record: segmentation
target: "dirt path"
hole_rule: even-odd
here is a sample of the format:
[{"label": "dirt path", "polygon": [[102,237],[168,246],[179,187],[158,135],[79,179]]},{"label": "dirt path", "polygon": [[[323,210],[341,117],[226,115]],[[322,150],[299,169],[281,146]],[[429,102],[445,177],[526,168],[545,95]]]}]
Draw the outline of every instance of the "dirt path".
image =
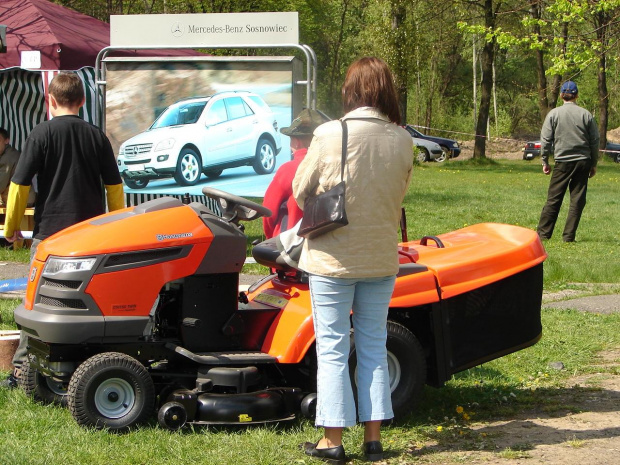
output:
[{"label": "dirt path", "polygon": [[426,463],[448,465],[475,463],[511,465],[557,464],[568,465],[607,465],[620,464],[620,349],[600,354],[597,364],[605,373],[597,373],[568,379],[564,387],[557,390],[547,411],[539,410],[525,411],[513,417],[498,421],[473,424],[465,434],[453,436],[452,440],[426,444],[421,447],[410,450],[411,460],[400,463]]}]

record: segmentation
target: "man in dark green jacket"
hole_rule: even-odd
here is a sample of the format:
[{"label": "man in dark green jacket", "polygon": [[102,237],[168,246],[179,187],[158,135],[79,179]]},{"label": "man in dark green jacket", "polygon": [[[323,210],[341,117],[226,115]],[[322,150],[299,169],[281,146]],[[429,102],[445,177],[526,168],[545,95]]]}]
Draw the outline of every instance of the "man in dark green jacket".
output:
[{"label": "man in dark green jacket", "polygon": [[552,172],[548,162],[549,155],[553,155],[555,162],[548,191],[547,201],[542,211],[537,230],[541,239],[551,238],[566,190],[570,190],[570,206],[562,238],[566,242],[574,242],[577,228],[586,202],[588,179],[595,175],[598,157],[599,134],[596,122],[590,112],[578,106],[575,102],[578,95],[577,85],[572,81],[566,81],[561,88],[561,98],[565,101],[562,106],[551,110],[547,115],[541,131],[541,155],[544,174],[548,175]]}]

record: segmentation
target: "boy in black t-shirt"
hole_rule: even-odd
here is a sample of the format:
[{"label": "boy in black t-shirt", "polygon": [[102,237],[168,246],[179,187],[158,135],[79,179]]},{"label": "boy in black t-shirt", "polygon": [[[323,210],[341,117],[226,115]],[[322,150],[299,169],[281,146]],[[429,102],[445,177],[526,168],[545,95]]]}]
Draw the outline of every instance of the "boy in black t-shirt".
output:
[{"label": "boy in black t-shirt", "polygon": [[[37,175],[38,194],[35,205],[33,240],[31,248],[31,261],[35,254],[38,243],[61,230],[105,212],[103,189],[105,185],[108,209],[113,211],[124,207],[122,182],[111,145],[103,131],[80,118],[77,113],[85,101],[84,87],[80,79],[75,73],[60,73],[51,82],[49,88],[49,102],[53,119],[42,123],[35,127],[26,140],[9,189],[5,227],[5,237],[10,243],[21,237],[20,227],[33,177]],[[21,337],[19,346],[13,359],[14,373],[3,383],[9,387],[16,387],[22,364],[26,356],[26,339]]]}]

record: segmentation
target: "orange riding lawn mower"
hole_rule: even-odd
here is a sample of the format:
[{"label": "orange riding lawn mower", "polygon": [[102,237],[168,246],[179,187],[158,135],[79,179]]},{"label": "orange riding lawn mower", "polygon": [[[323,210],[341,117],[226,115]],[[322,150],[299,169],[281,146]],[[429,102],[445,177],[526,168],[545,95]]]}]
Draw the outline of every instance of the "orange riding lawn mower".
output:
[{"label": "orange riding lawn mower", "polygon": [[[174,430],[186,424],[209,425],[254,424],[290,420],[301,414],[312,418],[316,404],[316,350],[307,275],[287,264],[273,238],[253,247],[255,261],[270,268],[273,274],[254,283],[247,292],[239,292],[239,275],[247,255],[243,222],[272,214],[268,209],[247,199],[206,187],[202,193],[220,203],[221,216],[200,203],[185,203],[167,196],[79,223],[40,243],[30,271],[25,300],[15,311],[15,320],[28,339],[28,355],[20,381],[21,388],[41,402],[66,405],[79,425],[125,431],[157,414],[160,426]],[[399,247],[400,266],[389,310],[387,345],[393,406],[397,420],[415,408],[425,384],[438,387],[444,384],[453,374],[535,344],[543,334],[540,317],[545,250],[534,231],[513,225],[485,223],[414,241],[406,240],[406,226]],[[355,382],[356,356],[352,340],[349,371]],[[371,244],[359,244],[360,255]]]}]

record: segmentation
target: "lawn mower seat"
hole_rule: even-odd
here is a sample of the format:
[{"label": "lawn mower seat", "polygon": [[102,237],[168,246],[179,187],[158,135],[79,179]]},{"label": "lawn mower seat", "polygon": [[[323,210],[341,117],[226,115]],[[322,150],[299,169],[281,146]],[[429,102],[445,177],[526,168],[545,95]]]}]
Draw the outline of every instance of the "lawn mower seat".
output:
[{"label": "lawn mower seat", "polygon": [[278,248],[277,236],[266,240],[256,245],[252,250],[252,255],[257,263],[278,271],[283,271],[287,272],[296,270],[286,262],[280,249]]}]

